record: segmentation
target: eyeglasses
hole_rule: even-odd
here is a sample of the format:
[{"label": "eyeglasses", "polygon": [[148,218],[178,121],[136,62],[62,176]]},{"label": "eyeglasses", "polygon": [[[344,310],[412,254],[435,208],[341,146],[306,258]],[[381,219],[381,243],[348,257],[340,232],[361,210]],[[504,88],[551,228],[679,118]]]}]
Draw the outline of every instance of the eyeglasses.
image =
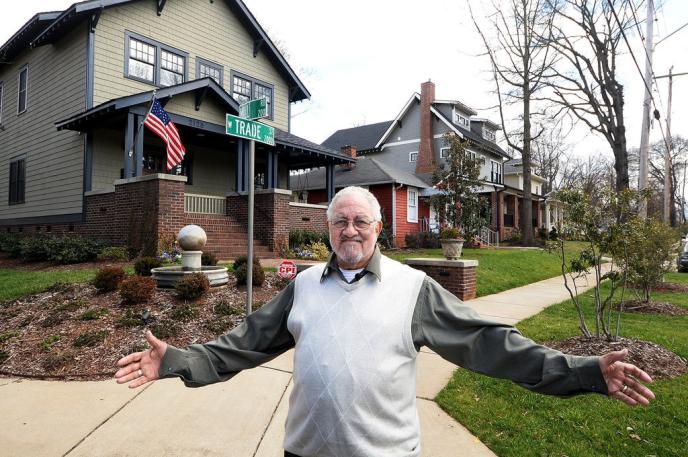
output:
[{"label": "eyeglasses", "polygon": [[370,221],[363,219],[356,219],[352,221],[345,219],[337,219],[329,222],[331,225],[338,230],[343,230],[347,228],[350,223],[353,224],[354,228],[359,231],[364,231],[370,228],[370,226],[376,221]]}]

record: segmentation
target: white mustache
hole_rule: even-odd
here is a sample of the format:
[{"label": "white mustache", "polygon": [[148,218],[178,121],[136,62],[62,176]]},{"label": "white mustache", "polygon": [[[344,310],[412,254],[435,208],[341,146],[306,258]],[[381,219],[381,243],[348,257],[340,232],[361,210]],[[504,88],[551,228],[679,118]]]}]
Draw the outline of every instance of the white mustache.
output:
[{"label": "white mustache", "polygon": [[354,237],[342,237],[340,238],[340,242],[351,241],[361,242],[363,241],[361,237],[356,236]]}]

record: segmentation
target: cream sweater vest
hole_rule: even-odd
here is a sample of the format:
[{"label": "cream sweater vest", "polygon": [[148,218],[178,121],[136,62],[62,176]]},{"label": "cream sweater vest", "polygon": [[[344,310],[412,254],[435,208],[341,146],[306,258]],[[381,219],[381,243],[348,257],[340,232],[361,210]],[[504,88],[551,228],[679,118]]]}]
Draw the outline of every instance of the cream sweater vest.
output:
[{"label": "cream sweater vest", "polygon": [[290,397],[284,445],[286,450],[304,457],[344,457],[365,456],[414,457],[420,454],[419,425],[415,400],[416,368],[416,351],[412,341],[411,328],[412,315],[425,274],[382,256],[381,263],[382,282],[370,273],[351,285],[333,273],[320,283],[324,265],[314,266],[299,274],[296,279],[293,305],[286,325],[296,341],[294,360],[294,386]]}]

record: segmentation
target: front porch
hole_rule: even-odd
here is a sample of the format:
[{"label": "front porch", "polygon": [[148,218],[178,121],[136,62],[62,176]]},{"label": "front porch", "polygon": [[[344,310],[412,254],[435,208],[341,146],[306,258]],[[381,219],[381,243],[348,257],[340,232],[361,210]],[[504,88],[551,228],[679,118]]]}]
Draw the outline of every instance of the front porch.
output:
[{"label": "front porch", "polygon": [[[213,80],[205,79],[161,89],[155,94],[177,127],[187,152],[183,162],[169,172],[165,171],[166,154],[164,142],[141,126],[152,93],[140,94],[112,101],[57,124],[58,129],[69,129],[84,132],[86,139],[84,178],[84,225],[81,231],[119,244],[150,249],[160,241],[173,235],[186,224],[199,224],[208,234],[207,249],[222,258],[245,255],[247,247],[247,215],[249,164],[249,141],[225,135],[224,113],[236,114],[239,106]],[[254,232],[257,257],[271,257],[287,245],[289,227],[299,226],[299,214],[310,224],[325,227],[325,206],[311,205],[306,209],[290,205],[289,174],[291,170],[320,166],[332,171],[335,165],[350,162],[349,158],[276,128],[274,146],[256,142],[254,166],[255,209]],[[328,180],[328,197],[333,196],[334,178]]]}]

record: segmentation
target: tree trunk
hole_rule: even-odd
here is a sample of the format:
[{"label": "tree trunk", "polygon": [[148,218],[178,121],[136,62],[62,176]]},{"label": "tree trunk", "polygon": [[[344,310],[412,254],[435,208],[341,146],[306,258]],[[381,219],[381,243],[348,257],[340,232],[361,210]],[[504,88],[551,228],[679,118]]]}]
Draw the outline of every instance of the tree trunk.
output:
[{"label": "tree trunk", "polygon": [[534,236],[532,218],[531,167],[531,132],[530,109],[531,96],[530,89],[530,81],[528,77],[525,77],[523,87],[523,143],[522,156],[523,178],[523,203],[521,207],[521,220],[522,242],[524,246],[530,246],[534,245]]}]

